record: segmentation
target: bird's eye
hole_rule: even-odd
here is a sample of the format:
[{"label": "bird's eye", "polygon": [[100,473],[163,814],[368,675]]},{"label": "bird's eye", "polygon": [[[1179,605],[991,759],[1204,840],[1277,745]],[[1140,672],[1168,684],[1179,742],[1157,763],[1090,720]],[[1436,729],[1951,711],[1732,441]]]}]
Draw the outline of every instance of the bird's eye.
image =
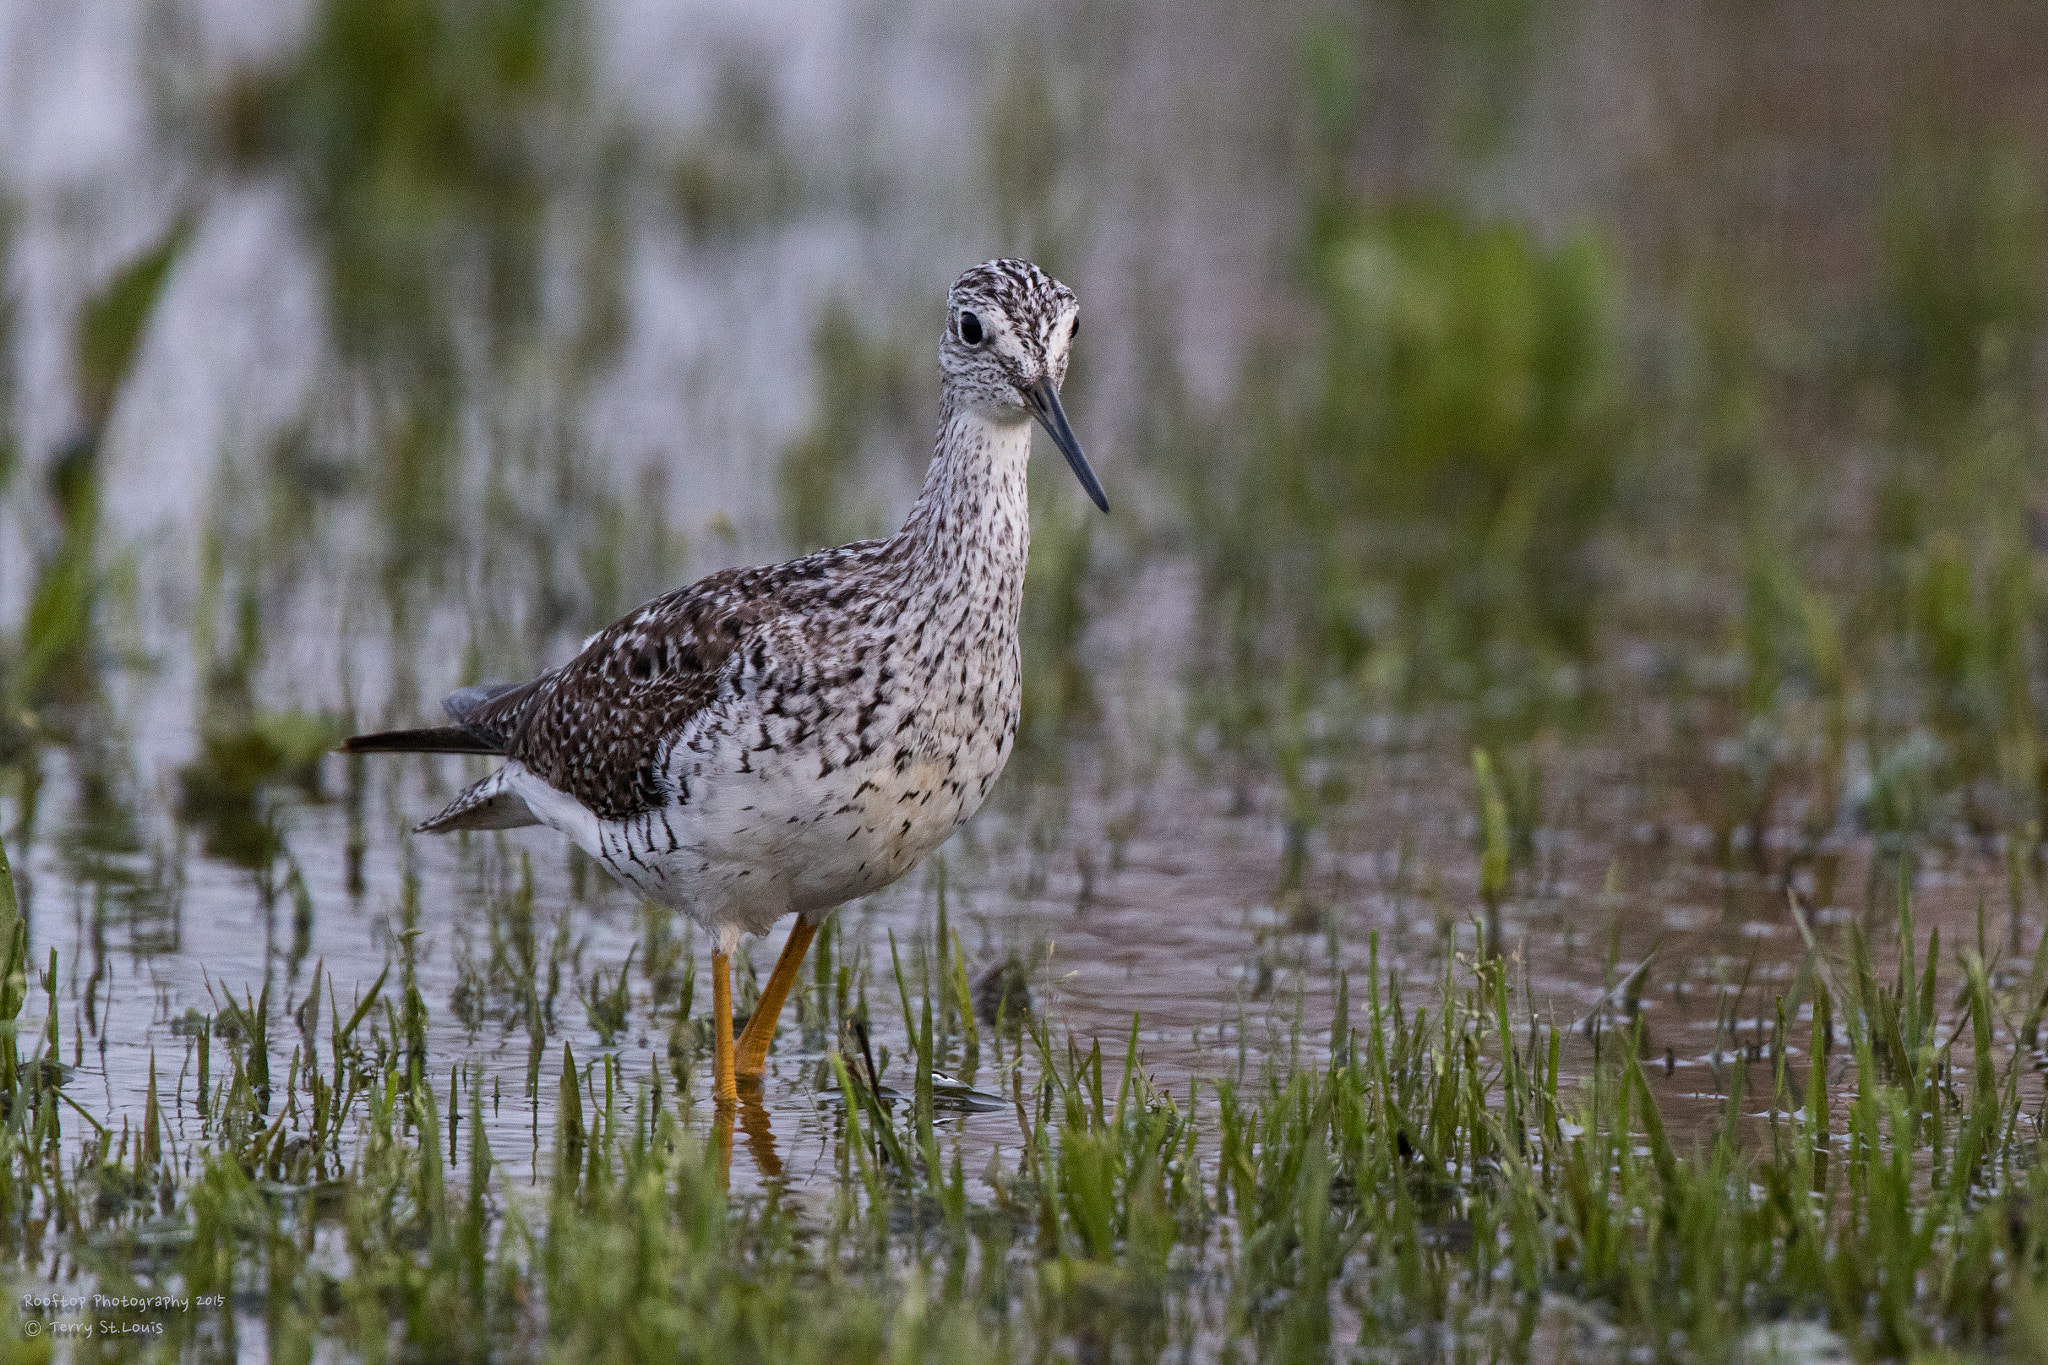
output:
[{"label": "bird's eye", "polygon": [[1077,314],[1070,322],[1069,333],[1069,339],[1070,343],[1079,335],[1079,319]]},{"label": "bird's eye", "polygon": [[980,345],[985,338],[981,322],[975,312],[963,311],[959,316],[957,327],[960,338],[964,343],[971,345]]}]

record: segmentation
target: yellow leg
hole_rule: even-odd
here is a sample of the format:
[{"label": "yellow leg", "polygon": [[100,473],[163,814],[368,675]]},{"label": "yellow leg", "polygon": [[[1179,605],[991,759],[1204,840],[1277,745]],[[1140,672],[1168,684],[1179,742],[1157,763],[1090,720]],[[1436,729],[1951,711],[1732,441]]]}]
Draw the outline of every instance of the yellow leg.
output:
[{"label": "yellow leg", "polygon": [[779,1014],[816,931],[816,926],[799,918],[791,929],[771,975],[739,1040],[736,1067],[738,1074],[756,1078],[764,1072],[767,1050],[776,1030]]},{"label": "yellow leg", "polygon": [[729,1109],[737,1103],[737,1088],[734,1066],[734,1043],[732,1018],[730,954],[714,951],[712,955],[715,1076],[715,1098],[720,1109]]}]

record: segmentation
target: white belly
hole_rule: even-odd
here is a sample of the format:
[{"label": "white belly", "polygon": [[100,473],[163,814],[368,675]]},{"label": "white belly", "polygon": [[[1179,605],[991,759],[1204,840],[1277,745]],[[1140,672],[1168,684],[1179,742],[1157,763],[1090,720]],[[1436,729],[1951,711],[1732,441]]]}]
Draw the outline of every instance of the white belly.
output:
[{"label": "white belly", "polygon": [[618,821],[602,821],[581,804],[513,763],[507,765],[508,778],[538,819],[572,838],[586,852],[651,900],[691,915],[729,951],[742,933],[763,933],[792,911],[817,915],[896,881],[946,840],[978,807],[1003,758],[992,750],[980,763],[921,757],[899,771],[881,755],[820,777],[816,757],[696,777],[686,803]]}]

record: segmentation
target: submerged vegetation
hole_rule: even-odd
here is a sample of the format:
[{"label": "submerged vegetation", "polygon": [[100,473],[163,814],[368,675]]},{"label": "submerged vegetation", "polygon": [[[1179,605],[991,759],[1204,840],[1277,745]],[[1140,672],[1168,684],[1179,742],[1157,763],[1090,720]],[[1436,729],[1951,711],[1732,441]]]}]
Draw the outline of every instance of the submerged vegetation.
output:
[{"label": "submerged vegetation", "polygon": [[[175,1354],[397,1354],[469,1359],[1008,1360],[1047,1356],[1317,1358],[1342,1341],[1375,1358],[1609,1359],[1769,1355],[1802,1328],[1857,1359],[2033,1336],[2048,1280],[2042,1113],[2006,1030],[2037,1028],[2048,955],[2003,975],[1973,949],[1945,968],[1938,931],[1916,971],[1912,910],[1902,902],[1897,980],[1881,979],[1856,931],[1845,956],[1810,948],[1793,991],[1726,1064],[1721,1115],[1687,1144],[1669,1132],[1646,1074],[1641,1025],[1593,1016],[1583,1033],[1543,1018],[1511,962],[1447,963],[1426,1004],[1368,954],[1358,1009],[1342,974],[1327,1033],[1300,1007],[1273,1055],[1195,1078],[1178,1098],[1149,1077],[1135,1018],[1120,1064],[1027,1014],[980,1029],[962,977],[894,971],[916,1084],[898,1096],[865,1051],[824,1053],[822,1186],[785,1178],[769,1114],[747,1101],[738,1133],[766,1181],[754,1194],[730,1193],[735,1126],[680,1075],[701,1074],[701,1036],[629,1083],[618,1054],[536,1056],[523,1094],[433,1056],[417,986],[385,975],[348,1000],[314,974],[282,1076],[272,1065],[268,993],[193,1018],[175,1077],[151,1061],[141,1116],[108,1129],[69,1099],[55,1029],[10,1028],[0,1045],[0,1247],[49,1276],[129,1304],[191,1299],[198,1311],[104,1310],[81,1354],[120,1356],[126,1329]],[[54,999],[59,966],[26,962],[26,925],[12,917],[0,1018],[30,1026],[29,999]],[[497,1120],[505,1107],[534,1113],[537,1188],[506,1175]],[[982,1171],[964,1168],[957,1096],[1014,1128]],[[823,958],[799,1014],[840,1038],[855,1021]],[[981,1066],[995,1094],[939,1078]],[[537,1129],[543,1087],[554,1101],[548,1136]]]}]

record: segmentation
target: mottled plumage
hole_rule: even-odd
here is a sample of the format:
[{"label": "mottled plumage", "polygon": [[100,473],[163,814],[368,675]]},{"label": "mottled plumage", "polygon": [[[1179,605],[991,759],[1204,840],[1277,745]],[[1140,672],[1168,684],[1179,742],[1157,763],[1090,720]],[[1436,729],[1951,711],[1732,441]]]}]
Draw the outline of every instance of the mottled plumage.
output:
[{"label": "mottled plumage", "polygon": [[653,601],[596,635],[568,663],[521,686],[464,689],[445,703],[454,727],[351,740],[351,748],[483,749],[507,761],[419,828],[431,832],[543,823],[559,830],[652,900],[690,914],[713,933],[720,952],[792,911],[808,921],[899,878],[977,811],[1015,743],[1021,690],[1018,626],[1029,537],[1025,477],[1032,416],[1043,421],[1097,501],[1103,501],[1056,400],[1075,327],[1076,303],[1070,290],[1027,262],[996,261],[968,270],[952,288],[942,352],[942,426],[923,489],[900,532],[767,567],[725,570]]}]

